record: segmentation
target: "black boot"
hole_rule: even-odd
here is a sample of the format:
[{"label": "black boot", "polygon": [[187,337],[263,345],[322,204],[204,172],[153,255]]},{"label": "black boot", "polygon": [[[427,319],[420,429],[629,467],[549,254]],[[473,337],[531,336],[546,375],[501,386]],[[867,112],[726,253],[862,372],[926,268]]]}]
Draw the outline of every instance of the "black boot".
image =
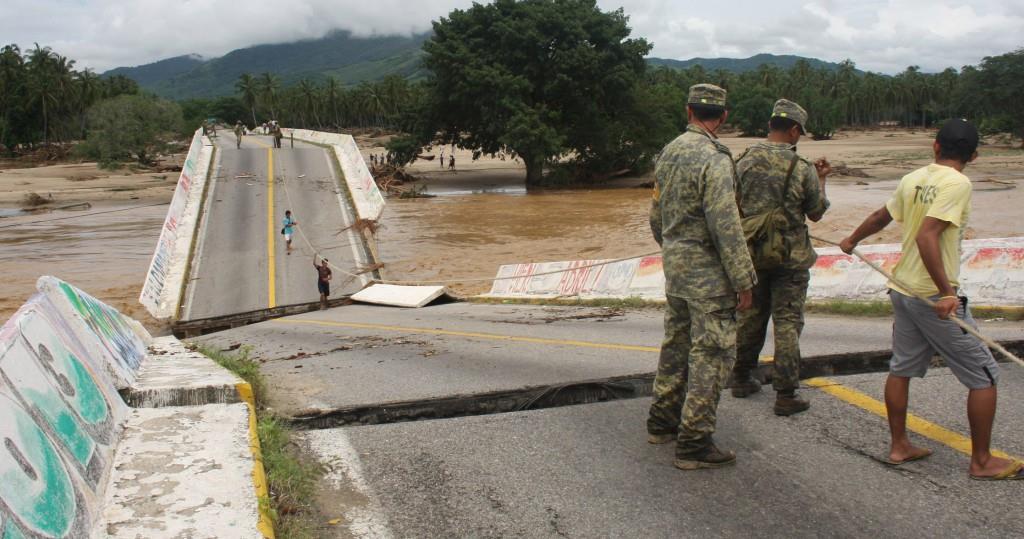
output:
[{"label": "black boot", "polygon": [[709,438],[706,445],[695,451],[683,453],[678,453],[674,462],[674,466],[682,470],[695,470],[705,468],[718,468],[734,464],[736,459],[735,453],[731,451],[723,451],[716,447],[714,443]]},{"label": "black boot", "polygon": [[773,413],[780,416],[790,416],[808,410],[810,406],[809,401],[798,397],[795,390],[778,391]]},{"label": "black boot", "polygon": [[748,396],[761,391],[761,383],[752,377],[749,373],[734,373],[734,378],[731,387],[732,396],[736,398],[744,398]]}]

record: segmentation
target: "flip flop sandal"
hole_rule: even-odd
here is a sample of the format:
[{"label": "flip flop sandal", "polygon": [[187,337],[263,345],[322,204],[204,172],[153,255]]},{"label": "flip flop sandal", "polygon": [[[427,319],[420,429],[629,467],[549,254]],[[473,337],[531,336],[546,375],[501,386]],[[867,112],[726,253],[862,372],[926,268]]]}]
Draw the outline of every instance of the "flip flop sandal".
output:
[{"label": "flip flop sandal", "polygon": [[890,466],[900,466],[907,463],[924,459],[932,455],[933,451],[929,449],[925,449],[922,453],[898,461],[887,458],[881,459],[882,462]]},{"label": "flip flop sandal", "polygon": [[972,480],[983,481],[1016,480],[1020,480],[1024,479],[1024,462],[1020,461],[1013,461],[1006,469],[993,476],[977,476],[972,474],[968,474]]}]

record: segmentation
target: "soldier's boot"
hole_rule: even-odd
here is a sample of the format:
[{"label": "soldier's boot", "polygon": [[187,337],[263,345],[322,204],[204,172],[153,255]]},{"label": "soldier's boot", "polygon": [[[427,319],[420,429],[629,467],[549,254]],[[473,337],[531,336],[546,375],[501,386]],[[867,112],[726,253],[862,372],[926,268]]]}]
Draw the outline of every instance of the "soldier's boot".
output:
[{"label": "soldier's boot", "polygon": [[677,433],[666,433],[654,434],[648,433],[647,443],[654,445],[660,445],[675,441],[677,437]]},{"label": "soldier's boot", "polygon": [[808,410],[810,406],[809,401],[798,397],[795,390],[778,391],[774,409],[774,413],[779,416],[790,416]]},{"label": "soldier's boot", "polygon": [[682,470],[695,470],[705,468],[718,468],[734,464],[736,460],[736,454],[732,451],[723,451],[717,448],[713,442],[710,442],[698,451],[677,456],[674,462],[674,466]]},{"label": "soldier's boot", "polygon": [[734,398],[744,398],[753,394],[761,391],[761,383],[752,377],[749,372],[747,373],[735,373],[733,382],[731,386],[731,393]]}]

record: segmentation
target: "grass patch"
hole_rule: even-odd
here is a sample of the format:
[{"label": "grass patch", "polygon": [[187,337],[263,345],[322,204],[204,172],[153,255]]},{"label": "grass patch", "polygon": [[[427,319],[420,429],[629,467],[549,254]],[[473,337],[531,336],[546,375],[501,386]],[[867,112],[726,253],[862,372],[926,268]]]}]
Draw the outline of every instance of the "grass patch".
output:
[{"label": "grass patch", "polygon": [[252,387],[256,403],[257,429],[270,496],[270,500],[260,500],[261,507],[268,506],[277,539],[311,539],[319,536],[317,530],[320,518],[315,506],[316,485],[324,473],[320,466],[300,458],[298,446],[291,441],[292,431],[285,421],[265,409],[263,405],[266,394],[267,384],[260,370],[259,363],[249,357],[250,348],[243,347],[235,353],[228,353],[209,346],[198,346],[197,350],[246,381]]},{"label": "grass patch", "polygon": [[884,317],[892,315],[892,305],[888,302],[866,302],[844,301],[816,301],[806,303],[806,312],[818,314],[831,314],[851,316],[872,317]]},{"label": "grass patch", "polygon": [[638,297],[616,298],[597,298],[591,299],[569,298],[500,298],[473,296],[465,300],[471,303],[505,305],[503,304],[526,305],[578,306],[587,307],[598,307],[632,309],[664,309],[665,300],[651,300]]}]

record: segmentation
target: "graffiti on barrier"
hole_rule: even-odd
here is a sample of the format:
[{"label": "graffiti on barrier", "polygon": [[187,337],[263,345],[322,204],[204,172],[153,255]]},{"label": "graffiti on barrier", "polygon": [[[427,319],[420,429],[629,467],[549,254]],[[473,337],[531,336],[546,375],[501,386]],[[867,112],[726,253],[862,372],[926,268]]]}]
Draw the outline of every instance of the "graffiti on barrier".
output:
[{"label": "graffiti on barrier", "polygon": [[164,223],[140,296],[140,302],[156,317],[165,318],[171,315],[165,308],[170,296],[176,297],[177,292],[168,287],[173,263],[175,250],[180,234],[183,239],[191,240],[191,234],[179,230],[189,208],[190,200],[194,199],[193,193],[198,175],[202,175],[203,138],[200,130],[196,130],[184,164],[170,205]]},{"label": "graffiti on barrier", "polygon": [[67,538],[86,537],[98,510],[98,501],[109,472],[119,427],[128,410],[108,379],[91,361],[71,325],[81,323],[81,319],[67,320],[58,307],[43,294],[37,294],[0,329],[0,507],[0,538],[34,537]]},{"label": "graffiti on barrier", "polygon": [[[575,296],[583,298],[606,297],[637,297],[663,300],[665,283],[661,256],[651,256],[603,266],[584,267],[601,261],[550,262],[505,265],[500,267],[489,295],[499,297],[542,297]],[[961,286],[977,305],[1006,306],[1024,306],[1024,238],[967,240],[962,245]],[[858,259],[833,248],[818,249],[819,259],[812,269],[808,296],[814,299],[882,300],[888,285],[886,278]],[[900,245],[887,244],[863,246],[860,251],[869,259],[891,273],[901,258]],[[567,270],[561,273],[542,275],[548,272]]]}]

